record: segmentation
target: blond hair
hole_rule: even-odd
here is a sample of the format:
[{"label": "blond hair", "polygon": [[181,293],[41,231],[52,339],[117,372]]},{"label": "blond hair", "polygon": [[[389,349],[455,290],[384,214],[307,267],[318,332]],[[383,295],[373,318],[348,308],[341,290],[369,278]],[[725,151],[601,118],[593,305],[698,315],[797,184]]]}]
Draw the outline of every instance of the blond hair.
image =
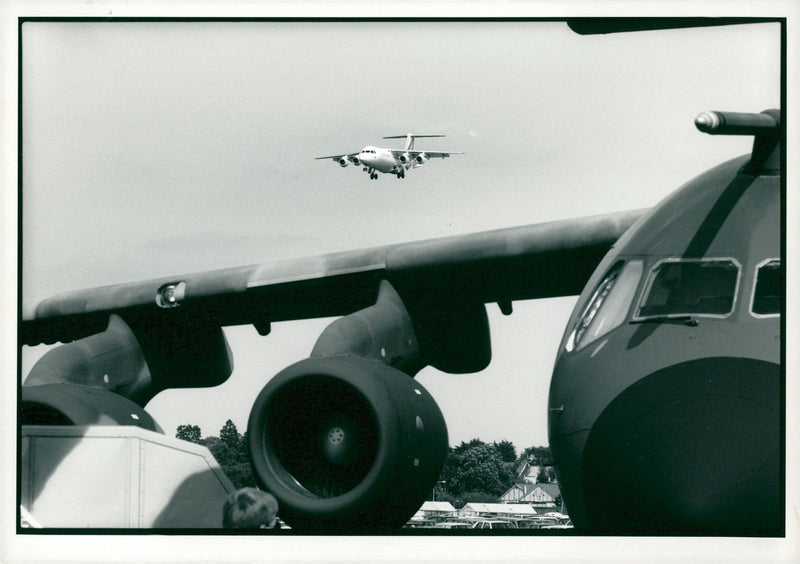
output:
[{"label": "blond hair", "polygon": [[248,529],[269,528],[274,527],[277,519],[278,503],[273,495],[255,488],[247,487],[238,490],[230,494],[226,500],[223,510],[223,527],[228,528]]}]

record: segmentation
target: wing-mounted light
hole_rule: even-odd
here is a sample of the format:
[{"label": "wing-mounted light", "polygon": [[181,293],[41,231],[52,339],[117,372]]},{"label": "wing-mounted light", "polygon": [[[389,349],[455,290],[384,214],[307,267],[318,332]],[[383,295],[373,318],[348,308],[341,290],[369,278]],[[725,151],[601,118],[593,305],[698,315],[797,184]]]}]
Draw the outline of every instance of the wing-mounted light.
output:
[{"label": "wing-mounted light", "polygon": [[186,284],[183,280],[162,285],[158,290],[155,297],[155,300],[158,307],[168,309],[178,307],[185,296]]}]

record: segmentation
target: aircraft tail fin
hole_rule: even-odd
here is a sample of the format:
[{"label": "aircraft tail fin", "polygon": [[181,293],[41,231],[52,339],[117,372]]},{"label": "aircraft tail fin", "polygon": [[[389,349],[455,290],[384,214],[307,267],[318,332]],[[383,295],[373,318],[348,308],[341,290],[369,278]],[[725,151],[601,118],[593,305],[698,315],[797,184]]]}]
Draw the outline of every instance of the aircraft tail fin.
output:
[{"label": "aircraft tail fin", "polygon": [[406,133],[408,134],[382,137],[385,139],[389,139],[406,138],[406,144],[403,150],[412,150],[414,147],[414,142],[416,138],[431,137],[445,137],[445,134],[420,134]]}]

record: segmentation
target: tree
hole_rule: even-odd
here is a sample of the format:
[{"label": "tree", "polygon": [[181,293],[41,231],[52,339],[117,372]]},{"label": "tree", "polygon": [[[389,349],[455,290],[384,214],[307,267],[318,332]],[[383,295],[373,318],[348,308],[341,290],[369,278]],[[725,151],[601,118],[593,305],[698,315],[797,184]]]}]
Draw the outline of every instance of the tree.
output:
[{"label": "tree", "polygon": [[219,436],[209,436],[201,439],[201,431],[198,425],[182,425],[177,428],[176,437],[180,439],[200,444],[206,446],[223,471],[237,489],[242,487],[255,486],[255,480],[249,460],[247,436],[240,435],[234,423],[229,419],[220,430]]},{"label": "tree", "polygon": [[494,444],[489,445],[479,440],[475,439],[467,443],[462,442],[457,448],[451,448],[443,469],[442,478],[445,482],[447,491],[456,496],[469,492],[479,492],[483,494],[487,494],[495,499],[504,493],[514,482],[513,463],[505,463]]},{"label": "tree", "polygon": [[235,451],[239,451],[240,445],[241,437],[236,426],[231,419],[228,419],[220,430],[219,437],[225,444]]},{"label": "tree", "polygon": [[454,495],[448,492],[437,493],[437,501],[447,501],[451,503],[455,509],[460,509],[469,502],[484,503],[496,503],[499,501],[498,497],[483,491],[479,491],[477,492],[464,492],[458,495]]},{"label": "tree", "polygon": [[548,468],[544,467],[539,467],[539,471],[536,479],[538,483],[549,483],[550,481],[548,472]]},{"label": "tree", "polygon": [[503,440],[498,443],[493,443],[500,456],[503,462],[512,463],[516,462],[517,458],[516,454],[516,450],[512,442],[505,440]]},{"label": "tree", "polygon": [[519,457],[518,461],[526,461],[535,466],[548,466],[552,465],[552,456],[549,447],[537,446],[539,447],[530,447],[523,450]]},{"label": "tree", "polygon": [[219,464],[234,486],[238,488],[255,485],[255,480],[249,460],[247,440],[238,431],[232,420],[228,419],[220,431],[219,437],[208,437],[202,441],[212,453]]},{"label": "tree", "polygon": [[199,426],[186,424],[188,425],[179,425],[176,430],[176,438],[186,441],[201,444],[201,430]]}]

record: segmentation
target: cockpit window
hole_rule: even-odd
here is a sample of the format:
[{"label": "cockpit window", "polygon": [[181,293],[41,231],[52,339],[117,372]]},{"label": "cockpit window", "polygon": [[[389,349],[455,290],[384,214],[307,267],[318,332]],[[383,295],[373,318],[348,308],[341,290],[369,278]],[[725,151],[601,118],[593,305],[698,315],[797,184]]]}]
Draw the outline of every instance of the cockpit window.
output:
[{"label": "cockpit window", "polygon": [[611,268],[594,291],[577,322],[565,346],[567,352],[580,349],[595,341],[621,325],[627,317],[643,272],[643,261],[635,260],[627,263],[618,262]]},{"label": "cockpit window", "polygon": [[782,286],[783,272],[781,262],[778,258],[769,261],[758,268],[752,306],[752,312],[757,315],[769,315],[780,314],[781,301],[782,297]]},{"label": "cockpit window", "polygon": [[684,315],[688,314],[725,316],[733,311],[739,277],[739,266],[731,259],[705,259],[703,260],[669,260],[661,262],[652,270],[649,285],[636,317],[641,318],[657,316]]}]

